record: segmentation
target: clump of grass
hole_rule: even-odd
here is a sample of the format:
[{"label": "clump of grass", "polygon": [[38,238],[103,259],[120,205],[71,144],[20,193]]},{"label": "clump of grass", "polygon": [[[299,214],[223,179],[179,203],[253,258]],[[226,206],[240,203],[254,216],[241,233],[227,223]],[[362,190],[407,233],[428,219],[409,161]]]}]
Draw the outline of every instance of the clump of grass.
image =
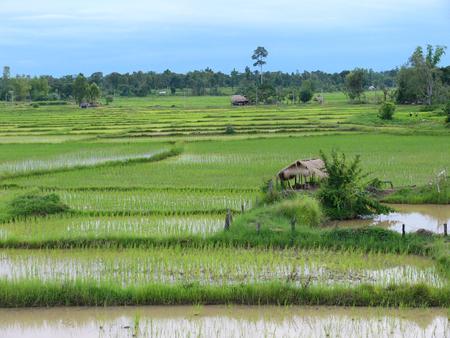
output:
[{"label": "clump of grass", "polygon": [[9,212],[10,216],[14,218],[18,217],[37,216],[43,216],[65,212],[69,210],[69,207],[61,201],[60,197],[56,193],[46,194],[41,194],[32,192],[26,194],[15,197],[9,204]]},{"label": "clump of grass", "polygon": [[322,212],[319,204],[317,200],[311,197],[307,196],[302,196],[292,199],[287,199],[276,205],[275,209],[277,213],[290,219],[293,220],[302,225],[312,226],[316,227],[320,224],[322,217]]}]

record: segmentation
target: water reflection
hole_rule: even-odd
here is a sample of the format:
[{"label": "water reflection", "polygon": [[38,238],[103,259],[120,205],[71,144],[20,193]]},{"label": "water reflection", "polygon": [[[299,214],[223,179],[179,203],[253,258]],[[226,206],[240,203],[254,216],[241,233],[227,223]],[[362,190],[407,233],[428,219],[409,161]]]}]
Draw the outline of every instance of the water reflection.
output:
[{"label": "water reflection", "polygon": [[160,306],[154,307],[73,308],[35,309],[0,309],[0,336],[13,338],[18,337],[142,337],[448,337],[450,332],[449,322],[444,309],[407,309],[320,307],[284,307],[264,306],[260,307],[236,306]]},{"label": "water reflection", "polygon": [[352,220],[346,221],[330,222],[330,225],[335,226],[351,226],[349,227],[370,226],[375,225],[387,228],[398,232],[402,232],[402,224],[405,224],[405,228],[406,232],[415,232],[420,229],[424,229],[436,233],[442,234],[444,231],[444,223],[450,224],[450,205],[397,205],[393,204],[391,205],[396,211],[385,215],[379,215],[373,218],[369,219]]}]

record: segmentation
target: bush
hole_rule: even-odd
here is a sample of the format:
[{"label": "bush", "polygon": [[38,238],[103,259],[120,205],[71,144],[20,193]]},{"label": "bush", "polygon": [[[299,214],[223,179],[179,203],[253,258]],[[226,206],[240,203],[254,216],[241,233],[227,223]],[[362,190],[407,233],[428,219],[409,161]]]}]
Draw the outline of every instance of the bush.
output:
[{"label": "bush", "polygon": [[321,156],[325,164],[325,168],[328,174],[327,178],[323,180],[318,195],[326,213],[331,219],[352,219],[360,216],[381,213],[385,213],[391,209],[382,205],[376,200],[372,198],[366,189],[368,185],[361,182],[367,175],[363,173],[360,167],[360,158],[358,156],[348,164],[346,160],[345,153],[339,156],[334,150],[329,158],[321,151]]},{"label": "bush", "polygon": [[37,103],[33,103],[32,106],[34,108],[39,108],[40,105]]},{"label": "bush", "polygon": [[34,193],[27,193],[29,194],[22,195],[15,198],[9,203],[9,212],[12,217],[25,216],[42,216],[64,212],[70,209],[68,206],[61,202],[60,197],[54,193],[45,195]]},{"label": "bush", "polygon": [[443,114],[446,115],[445,123],[448,125],[450,124],[450,102],[449,102],[444,106],[443,110]]},{"label": "bush", "polygon": [[313,95],[313,93],[311,89],[307,88],[302,88],[300,92],[300,99],[303,103],[307,103],[308,102],[312,99]]},{"label": "bush", "polygon": [[380,107],[378,116],[380,119],[387,120],[391,120],[393,117],[396,107],[394,103],[390,102],[384,102]]},{"label": "bush", "polygon": [[322,212],[319,204],[317,200],[311,197],[306,196],[302,196],[294,199],[287,199],[281,202],[275,206],[277,213],[290,219],[295,219],[298,224],[301,225],[313,226],[314,227],[319,225],[321,221],[322,217]]},{"label": "bush", "polygon": [[114,98],[112,95],[109,95],[105,97],[106,105],[108,105],[113,102]]},{"label": "bush", "polygon": [[236,132],[235,128],[233,128],[235,127],[231,125],[227,125],[225,130],[225,134],[230,135],[235,134]]}]

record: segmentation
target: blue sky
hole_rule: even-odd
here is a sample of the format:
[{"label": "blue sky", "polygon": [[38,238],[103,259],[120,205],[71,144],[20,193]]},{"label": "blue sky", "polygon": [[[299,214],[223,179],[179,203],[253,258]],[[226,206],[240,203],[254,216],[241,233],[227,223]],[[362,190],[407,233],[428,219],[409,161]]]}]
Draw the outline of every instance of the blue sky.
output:
[{"label": "blue sky", "polygon": [[[260,44],[270,51],[266,69],[287,71],[320,70],[331,72],[360,67],[382,70],[402,66],[417,45],[436,44],[450,46],[450,0],[324,0],[320,1],[290,0],[228,1],[186,0],[157,1],[147,0],[0,0],[0,65],[10,65],[13,74],[50,74],[55,75],[102,72],[159,71],[169,69],[179,72],[207,68],[228,72],[235,67],[240,70],[251,63],[250,57],[254,48]],[[441,64],[450,65],[450,49]]]}]

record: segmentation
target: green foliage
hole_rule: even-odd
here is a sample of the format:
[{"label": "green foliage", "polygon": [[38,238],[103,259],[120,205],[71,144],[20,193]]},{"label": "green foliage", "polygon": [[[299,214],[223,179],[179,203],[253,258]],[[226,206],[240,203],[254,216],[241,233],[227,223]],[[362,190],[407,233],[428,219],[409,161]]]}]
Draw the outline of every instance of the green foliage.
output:
[{"label": "green foliage", "polygon": [[17,197],[12,200],[9,205],[9,212],[12,217],[40,216],[44,216],[64,212],[69,210],[68,206],[61,202],[60,197],[54,193],[50,194],[28,193]]},{"label": "green foliage", "polygon": [[114,97],[111,95],[107,95],[105,98],[106,104],[108,105],[114,101]]},{"label": "green foliage", "polygon": [[396,107],[394,103],[390,102],[383,102],[380,107],[379,110],[378,116],[380,119],[387,120],[391,120],[393,117]]},{"label": "green foliage", "polygon": [[299,94],[299,95],[301,102],[306,103],[310,101],[314,95],[313,88],[311,81],[307,80],[306,80],[304,81],[303,81]]},{"label": "green foliage", "polygon": [[295,220],[297,224],[302,225],[315,227],[319,225],[322,219],[322,214],[319,202],[315,199],[311,197],[307,196],[301,196],[291,199],[286,199],[281,202],[275,206],[276,212],[283,216],[284,216],[291,220]]},{"label": "green foliage", "polygon": [[356,156],[352,161],[347,162],[345,154],[339,155],[336,151],[332,151],[330,159],[321,151],[321,156],[325,164],[325,168],[329,176],[322,181],[318,195],[327,215],[333,219],[352,219],[360,216],[386,212],[389,209],[383,206],[368,194],[362,180],[367,177],[360,167],[360,157]]},{"label": "green foliage", "polygon": [[97,102],[101,95],[101,93],[100,89],[96,83],[91,83],[87,88],[87,97],[86,95],[87,100],[91,103],[95,103]]},{"label": "green foliage", "polygon": [[233,125],[227,125],[225,130],[225,134],[228,135],[232,135],[236,133],[236,131]]},{"label": "green foliage", "polygon": [[361,101],[361,96],[364,92],[364,88],[366,81],[366,75],[364,70],[358,68],[346,75],[345,80],[345,91],[351,100],[356,100]]},{"label": "green foliage", "polygon": [[83,74],[79,74],[75,80],[73,84],[73,96],[75,100],[78,104],[82,103],[88,96],[89,89],[89,85],[87,80],[84,76]]}]

